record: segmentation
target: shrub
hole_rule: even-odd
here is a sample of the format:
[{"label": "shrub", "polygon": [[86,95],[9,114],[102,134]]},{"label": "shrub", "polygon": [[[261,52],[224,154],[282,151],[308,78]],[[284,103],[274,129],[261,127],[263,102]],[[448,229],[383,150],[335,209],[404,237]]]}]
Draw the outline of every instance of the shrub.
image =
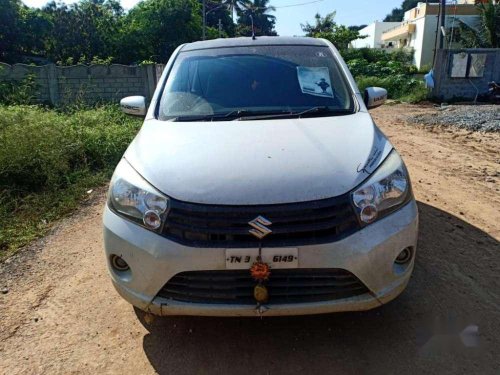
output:
[{"label": "shrub", "polygon": [[342,51],[342,55],[345,61],[349,61],[355,59],[361,59],[365,60],[369,63],[383,62],[387,62],[391,61],[398,62],[404,65],[412,65],[413,57],[413,51],[409,50],[400,49],[388,51],[381,49],[362,48],[358,49],[349,49]]},{"label": "shrub", "polygon": [[0,103],[9,104],[32,104],[35,98],[36,91],[37,89],[37,85],[35,80],[36,76],[31,74],[19,81],[0,81]]},{"label": "shrub", "polygon": [[399,74],[399,75],[388,76],[383,78],[374,76],[366,77],[358,77],[357,83],[360,90],[362,92],[368,87],[372,87],[372,86],[385,88],[388,92],[388,97],[391,99],[397,99],[414,103],[424,100],[427,96],[427,90],[422,80]]},{"label": "shrub", "polygon": [[63,113],[36,106],[0,106],[0,259],[4,250],[14,249],[25,244],[43,232],[49,222],[68,212],[76,206],[84,191],[105,182],[140,126],[140,121],[124,115],[114,105]]},{"label": "shrub", "polygon": [[8,106],[0,108],[0,182],[0,186],[18,190],[37,191],[49,188],[58,188],[71,181],[71,175],[74,171],[85,169],[91,171],[105,170],[115,165],[137,129],[137,122],[126,117],[113,107],[104,107],[69,113],[62,113],[33,106]]},{"label": "shrub", "polygon": [[361,49],[350,49],[343,52],[343,56],[351,72],[355,78],[362,93],[366,87],[375,86],[386,88],[390,99],[396,99],[415,103],[426,99],[427,93],[423,80],[414,76],[418,69],[412,64],[413,58],[413,52],[401,49],[388,52],[384,50],[376,49],[363,48]]}]

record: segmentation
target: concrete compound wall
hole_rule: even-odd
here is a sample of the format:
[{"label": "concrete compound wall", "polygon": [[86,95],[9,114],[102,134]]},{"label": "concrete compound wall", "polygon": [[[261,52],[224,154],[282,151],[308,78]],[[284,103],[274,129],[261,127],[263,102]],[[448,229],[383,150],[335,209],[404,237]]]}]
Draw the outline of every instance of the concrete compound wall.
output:
[{"label": "concrete compound wall", "polygon": [[[434,72],[435,86],[432,92],[433,97],[440,101],[459,100],[474,100],[477,94],[481,94],[487,92],[488,88],[488,82],[495,81],[500,84],[500,49],[459,49],[455,50],[437,50],[435,69]],[[465,77],[452,77],[453,61],[455,53],[464,56],[469,56],[467,68]],[[471,76],[471,69],[472,59],[469,57],[473,54],[486,54],[483,77],[475,77]]]},{"label": "concrete compound wall", "polygon": [[86,103],[107,102],[117,102],[124,96],[141,95],[150,100],[163,70],[164,66],[159,64],[155,65],[133,66],[117,65],[93,65],[57,66],[53,64],[41,66],[33,66],[22,64],[11,65],[0,63],[0,81],[13,83],[20,82],[29,75],[33,75],[37,88],[35,95],[35,101],[56,106],[67,104],[77,101],[82,101]]}]

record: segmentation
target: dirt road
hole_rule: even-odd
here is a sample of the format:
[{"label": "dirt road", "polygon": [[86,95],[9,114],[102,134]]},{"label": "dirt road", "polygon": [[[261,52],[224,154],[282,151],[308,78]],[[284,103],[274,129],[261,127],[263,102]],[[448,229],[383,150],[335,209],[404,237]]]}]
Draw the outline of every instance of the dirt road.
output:
[{"label": "dirt road", "polygon": [[75,373],[178,374],[206,373],[229,374],[330,373],[334,374],[355,373],[461,373],[500,374],[500,183],[500,136],[471,134],[466,132],[442,129],[430,130],[403,122],[407,114],[432,110],[428,108],[399,105],[383,107],[374,111],[375,119],[404,157],[410,171],[420,211],[421,227],[418,258],[414,275],[407,290],[395,301],[381,308],[367,312],[303,317],[252,319],[233,319],[174,317],[156,320],[146,328],[142,325],[132,307],[122,300],[113,289],[106,273],[102,249],[101,222],[103,193],[95,193],[94,200],[73,217],[66,220],[48,237],[0,265],[0,288],[7,287],[8,293],[0,295],[0,374],[71,374]]}]

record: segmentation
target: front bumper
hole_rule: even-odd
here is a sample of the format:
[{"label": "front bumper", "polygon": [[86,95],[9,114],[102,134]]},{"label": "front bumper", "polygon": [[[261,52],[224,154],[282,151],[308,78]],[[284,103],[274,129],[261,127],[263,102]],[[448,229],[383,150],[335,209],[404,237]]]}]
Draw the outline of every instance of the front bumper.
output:
[{"label": "front bumper", "polygon": [[[178,273],[186,271],[225,270],[225,248],[192,248],[171,241],[152,232],[146,230],[116,215],[106,206],[104,214],[104,242],[109,271],[114,285],[121,296],[132,304],[141,309],[157,315],[251,316],[256,316],[256,308],[248,305],[210,304],[188,303],[155,297],[168,280]],[[304,246],[299,247],[299,268],[340,268],[350,271],[366,285],[370,292],[359,296],[323,302],[272,305],[272,301],[262,309],[265,316],[314,314],[321,313],[368,310],[379,306],[395,298],[404,290],[412,273],[415,257],[405,266],[396,265],[394,261],[401,250],[407,247],[412,247],[416,251],[418,229],[418,213],[416,204],[413,200],[399,210],[375,223],[368,226],[348,237],[333,243]],[[130,266],[130,271],[124,274],[117,274],[110,266],[109,260],[112,253],[124,258]]]}]

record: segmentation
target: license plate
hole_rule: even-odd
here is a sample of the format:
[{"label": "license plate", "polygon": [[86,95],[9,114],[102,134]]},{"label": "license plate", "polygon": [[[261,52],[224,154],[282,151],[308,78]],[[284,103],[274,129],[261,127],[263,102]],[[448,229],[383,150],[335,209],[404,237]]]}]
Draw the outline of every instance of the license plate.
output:
[{"label": "license plate", "polygon": [[[269,248],[261,250],[261,257],[263,262],[268,264],[271,269],[288,268],[298,268],[299,263],[298,256],[298,248]],[[256,260],[259,254],[259,249],[253,248],[247,249],[226,249],[226,269],[249,269]]]}]

